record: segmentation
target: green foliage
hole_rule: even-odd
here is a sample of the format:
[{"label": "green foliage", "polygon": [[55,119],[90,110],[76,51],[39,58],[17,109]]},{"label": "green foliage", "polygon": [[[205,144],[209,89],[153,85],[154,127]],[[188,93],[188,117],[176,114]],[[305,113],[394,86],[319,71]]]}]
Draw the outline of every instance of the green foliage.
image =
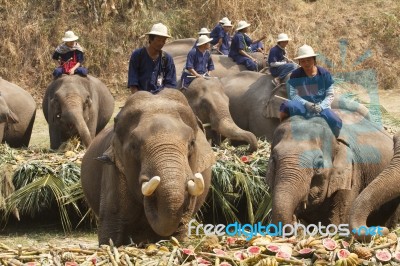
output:
[{"label": "green foliage", "polygon": [[[242,222],[247,221],[253,223],[256,221],[265,221],[271,209],[271,197],[268,191],[264,178],[266,174],[266,167],[268,163],[269,153],[269,144],[260,140],[258,144],[259,150],[251,155],[246,155],[246,147],[242,147],[236,148],[229,145],[225,142],[219,147],[213,147],[217,157],[217,161],[213,168],[212,184],[207,203],[203,208],[203,212],[207,212],[210,208],[213,215],[213,222],[217,223],[221,218],[228,223],[242,220]],[[246,211],[246,215],[242,214]],[[223,217],[219,217],[221,213]]]}]

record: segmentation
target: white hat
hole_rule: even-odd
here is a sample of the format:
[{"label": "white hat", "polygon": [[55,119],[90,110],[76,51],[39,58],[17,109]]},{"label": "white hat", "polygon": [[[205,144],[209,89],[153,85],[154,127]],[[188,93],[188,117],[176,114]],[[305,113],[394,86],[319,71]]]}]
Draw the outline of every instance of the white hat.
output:
[{"label": "white hat", "polygon": [[224,24],[226,24],[224,23],[229,22],[229,19],[227,17],[225,17],[223,18],[218,22]]},{"label": "white hat", "polygon": [[158,23],[153,25],[150,32],[146,33],[146,35],[154,35],[161,36],[169,38],[172,38],[170,37],[172,36],[168,35],[168,31],[167,27],[163,24],[162,23]]},{"label": "white hat", "polygon": [[206,28],[201,28],[199,32],[197,33],[200,35],[210,34],[211,32]]},{"label": "white hat", "polygon": [[312,47],[308,45],[302,45],[298,50],[297,58],[296,56],[294,59],[299,59],[311,57],[316,57],[314,56],[320,55],[315,53]]},{"label": "white hat", "polygon": [[250,24],[245,21],[239,21],[238,25],[236,29],[238,31],[245,28],[250,26],[252,24]]},{"label": "white hat", "polygon": [[67,42],[74,41],[79,39],[79,37],[75,35],[73,31],[66,31],[64,37],[63,36],[62,41]]},{"label": "white hat", "polygon": [[226,22],[221,26],[226,27],[232,27],[233,25],[232,26],[231,21],[228,21]]},{"label": "white hat", "polygon": [[277,42],[288,41],[292,39],[288,38],[288,35],[284,33],[282,33],[278,35]]},{"label": "white hat", "polygon": [[196,45],[197,47],[210,42],[214,39],[208,37],[208,36],[205,35],[201,35],[198,39],[198,43]]}]

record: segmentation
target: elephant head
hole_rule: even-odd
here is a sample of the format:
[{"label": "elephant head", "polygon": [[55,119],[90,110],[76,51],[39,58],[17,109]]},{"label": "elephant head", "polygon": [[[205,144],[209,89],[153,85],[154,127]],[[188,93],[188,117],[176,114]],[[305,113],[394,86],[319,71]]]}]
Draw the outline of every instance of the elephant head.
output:
[{"label": "elephant head", "polygon": [[[360,194],[355,200],[350,212],[350,228],[359,228],[367,225],[367,218],[373,211],[378,209],[383,205],[392,201],[392,205],[394,208],[389,208],[393,210],[396,208],[400,209],[399,201],[400,203],[400,184],[399,180],[400,166],[400,131],[394,137],[394,155],[389,166],[382,171]],[[399,221],[394,219],[399,219],[399,217],[391,217],[392,212],[379,215],[393,220],[389,220],[387,226],[396,225]],[[385,228],[383,233],[387,233],[389,231]],[[361,236],[357,235],[355,236],[359,237]]]},{"label": "elephant head", "polygon": [[[343,192],[347,195],[358,186],[357,177],[358,171],[354,161],[353,154],[347,143],[337,140],[324,120],[318,117],[307,120],[302,117],[295,116],[283,122],[276,130],[272,144],[267,175],[267,182],[273,194],[272,217],[272,222],[287,224],[293,222],[294,216],[302,218],[307,222],[337,223],[345,219],[346,211],[340,211],[336,213],[328,204]],[[346,202],[341,202],[341,208],[346,209]],[[316,212],[318,217],[314,216]]]},{"label": "elephant head", "polygon": [[[215,160],[212,150],[199,126],[196,118],[182,93],[173,89],[165,89],[157,95],[142,91],[137,92],[129,98],[115,119],[113,134],[110,146],[102,157],[105,157],[114,164],[121,179],[125,180],[130,195],[132,195],[133,201],[144,207],[145,216],[152,230],[159,236],[170,236],[178,231],[182,232],[180,227],[188,221],[201,206],[208,192],[211,176],[211,166]],[[120,200],[125,200],[127,196],[119,191]],[[130,209],[129,213],[136,212]]]},{"label": "elephant head", "polygon": [[219,79],[215,78],[204,79],[202,78],[198,78],[191,83],[188,89],[183,92],[197,117],[205,124],[209,123],[212,130],[231,140],[242,141],[250,144],[250,152],[257,150],[257,140],[254,134],[238,127],[233,120],[229,111],[229,99],[223,90],[223,86]]}]

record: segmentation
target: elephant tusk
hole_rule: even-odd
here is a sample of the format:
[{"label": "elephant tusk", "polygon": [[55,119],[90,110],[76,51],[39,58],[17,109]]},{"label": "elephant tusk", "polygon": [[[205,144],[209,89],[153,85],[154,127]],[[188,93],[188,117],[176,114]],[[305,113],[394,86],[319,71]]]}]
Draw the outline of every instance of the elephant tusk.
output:
[{"label": "elephant tusk", "polygon": [[198,196],[202,194],[204,191],[204,181],[203,177],[201,173],[196,173],[193,180],[189,180],[187,184],[188,186],[188,190],[190,195],[194,196]]},{"label": "elephant tusk", "polygon": [[142,185],[142,190],[141,188],[142,193],[144,196],[148,196],[152,195],[155,190],[158,186],[160,182],[160,178],[159,176],[155,176],[148,181],[149,182],[144,182]]}]

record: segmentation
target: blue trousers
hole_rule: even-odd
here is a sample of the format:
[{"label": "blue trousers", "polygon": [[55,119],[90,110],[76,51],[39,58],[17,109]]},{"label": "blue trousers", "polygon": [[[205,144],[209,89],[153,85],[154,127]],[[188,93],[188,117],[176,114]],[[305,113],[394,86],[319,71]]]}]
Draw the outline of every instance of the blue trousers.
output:
[{"label": "blue trousers", "polygon": [[[82,67],[78,67],[75,71],[75,74],[80,74],[78,75],[86,76],[88,75],[88,71],[87,68]],[[63,74],[63,70],[62,67],[57,67],[53,72],[53,76],[55,77],[59,77]]]},{"label": "blue trousers", "polygon": [[[304,117],[308,117],[308,113],[305,107],[301,102],[293,100],[290,100],[285,102],[281,104],[280,109],[280,111],[285,113],[289,115],[289,116],[300,115]],[[341,129],[342,127],[342,121],[339,116],[338,116],[329,108],[322,110],[319,114],[321,117],[325,119],[332,131],[336,138],[337,137],[338,137]]]},{"label": "blue trousers", "polygon": [[282,80],[290,73],[298,67],[294,64],[292,63],[288,63],[277,67],[270,67],[270,71],[272,76],[274,77],[278,77]]},{"label": "blue trousers", "polygon": [[245,65],[248,70],[253,71],[257,71],[257,65],[254,61],[247,57],[243,56],[240,55],[235,58],[235,60],[237,64],[241,64]]}]

